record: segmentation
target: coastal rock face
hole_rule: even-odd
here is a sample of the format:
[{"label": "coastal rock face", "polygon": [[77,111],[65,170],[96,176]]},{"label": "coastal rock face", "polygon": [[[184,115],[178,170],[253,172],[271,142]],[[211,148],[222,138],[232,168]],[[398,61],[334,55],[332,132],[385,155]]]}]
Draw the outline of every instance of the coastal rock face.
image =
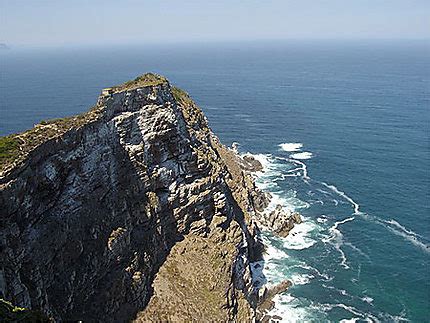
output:
[{"label": "coastal rock face", "polygon": [[0,175],[0,297],[19,306],[41,311],[56,320],[119,321],[134,319],[138,321],[158,320],[247,320],[253,317],[252,295],[259,292],[253,286],[249,263],[261,259],[262,247],[256,238],[258,231],[252,220],[255,209],[253,196],[255,187],[251,177],[242,170],[233,151],[223,146],[211,131],[203,114],[185,92],[171,86],[164,78],[154,75],[146,75],[121,86],[105,90],[94,108],[85,115],[43,123],[24,133],[7,139],[12,148],[2,165]]},{"label": "coastal rock face", "polygon": [[[282,206],[278,204],[270,213],[268,210],[272,197],[270,193],[261,190],[257,188],[252,178],[253,175],[258,172],[264,172],[264,167],[260,162],[251,155],[247,155],[241,156],[237,153],[233,155],[241,169],[245,172],[244,176],[250,178],[247,185],[248,187],[252,186],[250,193],[254,216],[256,223],[281,237],[286,237],[296,224],[303,223],[300,214],[286,209]],[[237,148],[235,145],[232,150],[233,151],[237,152]]]}]

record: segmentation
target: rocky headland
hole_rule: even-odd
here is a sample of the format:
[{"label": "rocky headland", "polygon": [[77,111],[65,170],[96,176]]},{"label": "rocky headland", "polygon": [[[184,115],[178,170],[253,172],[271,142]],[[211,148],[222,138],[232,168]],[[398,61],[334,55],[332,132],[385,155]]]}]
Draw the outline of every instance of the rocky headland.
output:
[{"label": "rocky headland", "polygon": [[[271,196],[255,187],[254,173],[264,171],[263,166],[250,155],[240,156],[235,149],[224,146],[209,128],[206,118],[187,93],[173,86],[163,77],[153,74],[146,74],[124,84],[103,90],[95,106],[86,113],[74,117],[45,121],[22,133],[0,138],[0,297],[19,307],[37,311],[54,321],[100,321],[107,322],[138,321],[252,321],[268,319],[265,313],[272,307],[271,298],[277,293],[285,291],[290,282],[269,288],[260,283],[251,266],[264,259],[264,246],[259,236],[262,227],[284,237],[301,220],[300,215],[286,211],[280,205],[268,212]],[[14,306],[5,304],[6,311]]]}]

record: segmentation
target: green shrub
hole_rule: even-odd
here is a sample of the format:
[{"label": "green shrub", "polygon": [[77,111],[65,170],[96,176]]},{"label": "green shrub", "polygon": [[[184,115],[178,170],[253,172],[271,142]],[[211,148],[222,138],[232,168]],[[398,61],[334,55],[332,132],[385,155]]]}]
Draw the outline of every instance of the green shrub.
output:
[{"label": "green shrub", "polygon": [[1,322],[36,322],[34,323],[41,322],[49,322],[50,320],[46,317],[39,311],[34,311],[12,305],[10,302],[0,299],[0,318]]},{"label": "green shrub", "polygon": [[0,165],[16,157],[19,153],[19,141],[13,136],[6,136],[4,137],[0,137]]},{"label": "green shrub", "polygon": [[118,91],[130,90],[136,88],[140,87],[153,86],[160,85],[164,84],[168,82],[166,78],[157,74],[153,73],[147,73],[138,77],[133,80],[128,81],[120,85],[113,87],[112,89],[117,92]]}]

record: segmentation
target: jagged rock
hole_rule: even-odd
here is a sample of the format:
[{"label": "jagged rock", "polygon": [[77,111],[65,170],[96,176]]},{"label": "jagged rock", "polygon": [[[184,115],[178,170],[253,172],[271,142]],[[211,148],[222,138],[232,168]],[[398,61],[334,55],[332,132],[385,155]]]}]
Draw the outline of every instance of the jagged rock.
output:
[{"label": "jagged rock", "polygon": [[265,291],[259,299],[258,306],[258,312],[257,319],[261,322],[269,322],[276,317],[266,314],[274,308],[275,304],[273,298],[278,294],[280,294],[288,290],[288,288],[292,285],[289,280],[285,280],[280,283],[270,288],[266,288]]},{"label": "jagged rock", "polygon": [[259,161],[252,156],[250,155],[246,155],[242,157],[242,162],[241,166],[247,171],[252,172],[256,172],[261,171],[263,170],[263,166],[260,161]]},{"label": "jagged rock", "polygon": [[280,205],[277,205],[274,210],[272,210],[269,214],[265,213],[259,213],[258,220],[262,225],[268,228],[282,237],[286,237],[293,228],[295,224],[301,224],[302,220],[299,213],[286,210]]},{"label": "jagged rock", "polygon": [[302,220],[300,214],[297,212],[293,212],[293,215],[292,213],[291,217],[294,222],[294,223],[298,224],[302,223]]},{"label": "jagged rock", "polygon": [[272,197],[270,193],[262,191],[257,188],[255,188],[252,194],[252,198],[255,209],[259,212],[263,212],[268,206]]}]

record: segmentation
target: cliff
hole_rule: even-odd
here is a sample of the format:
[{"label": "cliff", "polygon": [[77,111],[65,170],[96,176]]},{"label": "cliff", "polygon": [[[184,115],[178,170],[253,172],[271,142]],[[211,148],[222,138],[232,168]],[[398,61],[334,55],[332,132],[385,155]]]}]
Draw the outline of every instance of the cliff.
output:
[{"label": "cliff", "polygon": [[[146,74],[132,81],[104,90],[93,108],[79,116],[42,122],[26,132],[0,138],[0,297],[18,306],[38,311],[55,321],[76,320],[112,322],[130,321],[190,321],[247,321],[259,317],[255,308],[264,301],[260,290],[263,284],[251,271],[251,263],[262,259],[263,247],[258,237],[257,217],[268,203],[270,197],[256,189],[250,171],[261,166],[251,158],[241,158],[233,150],[223,146],[208,126],[206,118],[187,93],[170,85],[166,78],[153,74]],[[258,223],[269,225],[278,222],[275,214]]]},{"label": "cliff", "polygon": [[74,117],[44,122],[21,134],[2,138],[0,149],[1,166],[0,181],[1,222],[0,287],[1,296],[19,306],[39,310],[57,320],[122,321],[135,318],[139,320],[184,320],[189,319],[242,320],[252,317],[251,298],[254,291],[248,263],[261,257],[261,247],[255,237],[256,230],[250,215],[252,209],[251,188],[243,184],[249,180],[228,156],[229,152],[210,130],[203,114],[185,92],[171,86],[166,79],[152,74],[147,74],[135,80],[104,91],[97,103],[88,113]]}]

